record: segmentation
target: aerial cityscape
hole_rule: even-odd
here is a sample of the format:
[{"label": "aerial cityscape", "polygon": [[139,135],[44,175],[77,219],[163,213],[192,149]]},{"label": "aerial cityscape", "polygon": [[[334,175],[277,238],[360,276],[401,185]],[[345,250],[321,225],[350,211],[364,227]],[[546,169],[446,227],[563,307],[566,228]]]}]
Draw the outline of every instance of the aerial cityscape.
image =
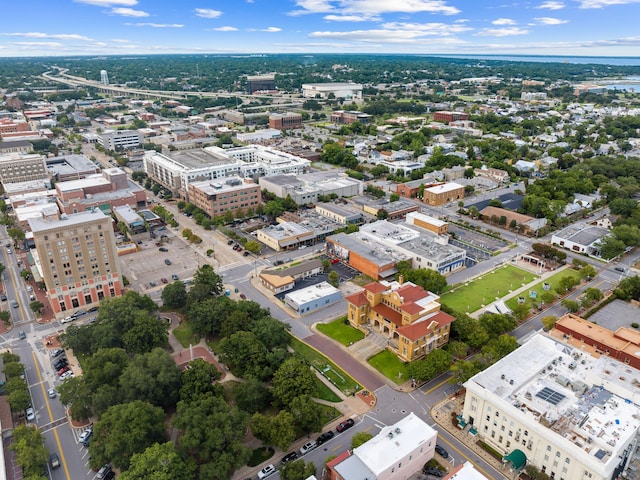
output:
[{"label": "aerial cityscape", "polygon": [[633,0],[576,0],[511,3],[452,0],[334,0],[178,2],[134,0],[64,0],[56,2],[7,5],[0,40],[0,423],[3,439],[0,479],[19,480],[329,480],[640,479],[640,62],[636,22],[640,2]]}]

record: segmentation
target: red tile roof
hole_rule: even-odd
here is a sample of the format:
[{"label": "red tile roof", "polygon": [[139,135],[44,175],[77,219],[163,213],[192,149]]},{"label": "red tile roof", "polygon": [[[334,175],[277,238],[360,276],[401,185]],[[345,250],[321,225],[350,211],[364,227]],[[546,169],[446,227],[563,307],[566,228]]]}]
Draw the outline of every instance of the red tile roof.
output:
[{"label": "red tile roof", "polygon": [[421,299],[429,296],[429,292],[428,292],[421,287],[415,285],[405,284],[395,291],[403,298],[405,303],[415,302]]},{"label": "red tile roof", "polygon": [[402,315],[386,305],[381,303],[371,308],[372,310],[392,322],[398,327],[402,325]]},{"label": "red tile roof", "polygon": [[407,338],[411,341],[416,341],[424,337],[430,333],[429,326],[434,322],[436,322],[440,328],[450,323],[454,320],[454,317],[444,312],[440,311],[434,315],[428,317],[421,321],[408,325],[397,328],[398,334]]},{"label": "red tile roof", "polygon": [[377,282],[374,282],[364,286],[365,289],[375,294],[376,293],[381,293],[387,290],[387,287]]},{"label": "red tile roof", "polygon": [[400,309],[411,315],[414,315],[418,313],[424,309],[416,303],[405,303],[400,306]]},{"label": "red tile roof", "polygon": [[363,291],[350,295],[346,297],[345,298],[348,302],[357,306],[360,307],[364,306],[368,304],[368,301],[365,294]]}]

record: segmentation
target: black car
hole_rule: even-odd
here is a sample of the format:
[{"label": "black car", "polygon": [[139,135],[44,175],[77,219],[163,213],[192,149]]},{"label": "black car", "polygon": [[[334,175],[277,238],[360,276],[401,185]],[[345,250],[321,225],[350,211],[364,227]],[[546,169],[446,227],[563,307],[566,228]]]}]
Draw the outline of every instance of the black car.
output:
[{"label": "black car", "polygon": [[87,313],[86,311],[81,309],[72,314],[71,317],[76,318],[86,315]]},{"label": "black car", "polygon": [[298,453],[294,451],[287,454],[282,458],[281,462],[282,464],[286,464],[286,463],[294,460],[298,458]]},{"label": "black car", "polygon": [[234,242],[234,240],[228,240],[227,245],[232,245]]},{"label": "black car", "polygon": [[243,254],[244,257],[245,255],[245,257],[250,255],[250,252],[249,251],[245,251]]},{"label": "black car", "polygon": [[448,458],[449,456],[448,452],[441,446],[437,444],[435,447],[436,452],[444,458]]},{"label": "black car", "polygon": [[443,473],[439,469],[432,467],[427,467],[426,464],[422,471],[423,474],[428,475],[434,476],[439,478],[443,477]]},{"label": "black car", "polygon": [[347,419],[346,421],[342,422],[338,425],[336,429],[339,433],[344,431],[352,427],[355,423],[353,419]]},{"label": "black car", "polygon": [[86,311],[89,313],[93,313],[97,311],[99,307],[95,306],[90,308]]},{"label": "black car", "polygon": [[316,441],[317,444],[320,445],[330,440],[334,437],[334,432],[332,431],[328,431],[321,434]]},{"label": "black car", "polygon": [[64,357],[54,361],[52,364],[55,370],[59,370],[64,367],[68,365],[68,360]]}]

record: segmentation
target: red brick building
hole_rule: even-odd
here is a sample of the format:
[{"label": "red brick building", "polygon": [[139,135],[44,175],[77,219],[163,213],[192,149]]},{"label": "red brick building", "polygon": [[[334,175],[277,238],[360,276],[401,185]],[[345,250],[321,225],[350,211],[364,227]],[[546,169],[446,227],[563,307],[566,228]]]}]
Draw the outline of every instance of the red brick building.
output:
[{"label": "red brick building", "polygon": [[293,129],[302,128],[302,115],[298,113],[292,112],[289,112],[281,114],[273,114],[269,115],[269,128],[281,130]]},{"label": "red brick building", "polygon": [[468,120],[469,116],[467,113],[451,111],[438,111],[434,113],[434,121],[446,123],[462,120]]}]

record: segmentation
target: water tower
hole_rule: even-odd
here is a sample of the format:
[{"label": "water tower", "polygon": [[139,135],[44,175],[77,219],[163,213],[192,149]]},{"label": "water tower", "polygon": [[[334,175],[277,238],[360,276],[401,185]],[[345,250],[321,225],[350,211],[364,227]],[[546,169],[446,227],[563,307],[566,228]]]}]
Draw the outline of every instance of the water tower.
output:
[{"label": "water tower", "polygon": [[106,70],[101,70],[100,73],[100,83],[104,85],[109,85],[109,83],[108,74]]}]

